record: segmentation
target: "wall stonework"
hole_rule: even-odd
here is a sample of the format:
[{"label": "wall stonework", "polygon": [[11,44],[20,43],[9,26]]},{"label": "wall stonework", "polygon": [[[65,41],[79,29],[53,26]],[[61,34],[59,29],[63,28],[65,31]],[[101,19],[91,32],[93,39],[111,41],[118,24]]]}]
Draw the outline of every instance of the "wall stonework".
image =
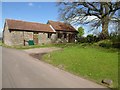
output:
[{"label": "wall stonework", "polygon": [[51,43],[56,43],[57,39],[57,34],[55,33],[51,35]]},{"label": "wall stonework", "polygon": [[46,44],[51,43],[51,39],[49,38],[48,37],[48,33],[40,33],[38,34],[38,38],[39,42],[38,40],[39,44]]},{"label": "wall stonework", "polygon": [[6,24],[5,26],[3,36],[4,36],[3,39],[4,44],[9,45],[9,46],[13,45],[11,38],[11,34]]},{"label": "wall stonework", "polygon": [[24,38],[26,41],[31,40],[33,40],[33,32],[24,32]]},{"label": "wall stonework", "polygon": [[[29,41],[29,40],[33,40],[33,32],[13,31],[11,32],[12,43],[13,43],[13,45],[24,45],[24,43],[25,43],[25,45],[28,45],[27,41]],[[24,42],[25,41],[25,42]]]},{"label": "wall stonework", "polygon": [[11,38],[13,45],[24,45],[24,41],[23,43],[24,39],[23,36],[23,32],[17,31],[12,31],[11,34]]},{"label": "wall stonework", "polygon": [[[69,32],[61,32],[51,33],[51,37],[48,38],[48,33],[45,33],[41,32],[37,34],[34,34],[34,32],[30,32],[20,31],[12,31],[10,32],[7,27],[6,27],[4,31],[4,43],[11,46],[12,45],[19,45],[23,46],[24,45],[28,45],[28,42],[26,41],[33,40],[34,40],[34,36],[36,35],[38,39],[38,43],[36,44],[44,44],[59,43],[64,43],[71,42],[75,42],[75,37],[72,37],[70,40],[69,35],[73,35],[75,33]],[[61,38],[58,38],[58,33],[61,33],[62,37],[61,35]],[[66,33],[66,37],[65,39],[64,33]]]}]

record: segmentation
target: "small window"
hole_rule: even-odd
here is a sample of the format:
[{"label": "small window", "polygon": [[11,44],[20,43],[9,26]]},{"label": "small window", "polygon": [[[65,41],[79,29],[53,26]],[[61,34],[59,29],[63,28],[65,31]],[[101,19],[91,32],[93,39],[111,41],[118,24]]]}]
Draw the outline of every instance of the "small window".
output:
[{"label": "small window", "polygon": [[51,35],[53,34],[49,33],[48,34],[48,38],[51,38]]}]

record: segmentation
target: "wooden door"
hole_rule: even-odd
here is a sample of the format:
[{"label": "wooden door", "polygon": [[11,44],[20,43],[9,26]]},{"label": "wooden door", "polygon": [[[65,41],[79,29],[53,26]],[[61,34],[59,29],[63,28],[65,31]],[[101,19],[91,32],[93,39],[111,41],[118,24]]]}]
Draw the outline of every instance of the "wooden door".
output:
[{"label": "wooden door", "polygon": [[33,36],[34,44],[38,44],[38,34],[34,34]]},{"label": "wooden door", "polygon": [[69,44],[70,43],[74,42],[75,38],[74,34],[69,34],[68,39]]}]

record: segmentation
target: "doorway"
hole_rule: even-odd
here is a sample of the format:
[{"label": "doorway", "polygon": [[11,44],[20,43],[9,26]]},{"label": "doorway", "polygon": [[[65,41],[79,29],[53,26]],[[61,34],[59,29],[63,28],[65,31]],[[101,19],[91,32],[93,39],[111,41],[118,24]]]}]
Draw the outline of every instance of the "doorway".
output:
[{"label": "doorway", "polygon": [[35,44],[38,44],[38,32],[34,32],[33,36],[33,40]]}]

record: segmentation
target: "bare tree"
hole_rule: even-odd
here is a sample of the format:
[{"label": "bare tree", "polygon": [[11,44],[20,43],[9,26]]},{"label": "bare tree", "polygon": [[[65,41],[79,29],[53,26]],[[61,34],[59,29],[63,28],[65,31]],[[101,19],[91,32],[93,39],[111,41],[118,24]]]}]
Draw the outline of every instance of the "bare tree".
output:
[{"label": "bare tree", "polygon": [[[109,34],[108,33],[108,27],[109,21],[113,18],[117,18],[118,14],[116,14],[120,8],[120,1],[118,2],[110,2],[112,1],[108,2],[71,2],[67,1],[65,2],[60,2],[58,3],[59,7],[60,18],[65,21],[67,21],[71,23],[78,24],[90,24],[93,26],[91,27],[99,28],[97,27],[102,26],[102,30],[101,35],[103,35],[105,39]],[[90,19],[92,20],[89,20],[92,15],[92,18],[94,15],[94,18]]]}]

